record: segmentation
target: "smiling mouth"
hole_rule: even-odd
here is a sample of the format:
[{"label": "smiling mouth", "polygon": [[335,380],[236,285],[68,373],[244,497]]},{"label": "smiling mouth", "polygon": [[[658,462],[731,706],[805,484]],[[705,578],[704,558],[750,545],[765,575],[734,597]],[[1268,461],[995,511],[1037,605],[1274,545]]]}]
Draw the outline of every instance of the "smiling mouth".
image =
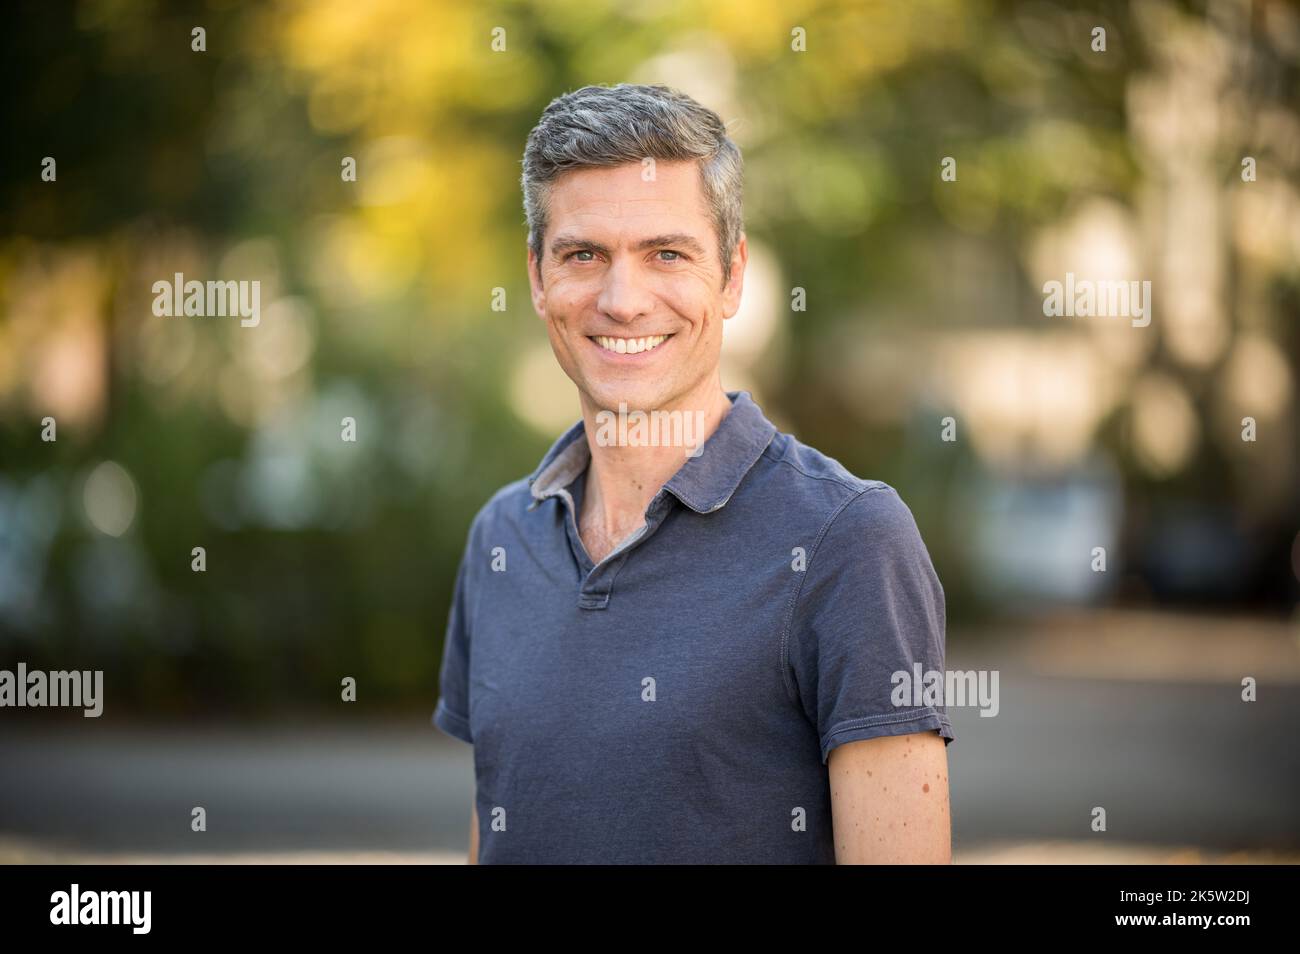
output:
[{"label": "smiling mouth", "polygon": [[654,350],[674,335],[673,334],[648,336],[639,338],[624,338],[605,336],[587,336],[602,349],[616,354],[637,354]]}]

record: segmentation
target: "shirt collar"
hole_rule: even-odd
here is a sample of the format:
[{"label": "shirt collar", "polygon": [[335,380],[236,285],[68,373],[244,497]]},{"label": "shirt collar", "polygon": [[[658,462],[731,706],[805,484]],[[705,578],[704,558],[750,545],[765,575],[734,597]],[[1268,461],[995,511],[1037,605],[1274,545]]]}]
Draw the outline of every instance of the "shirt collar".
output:
[{"label": "shirt collar", "polygon": [[[777,432],[747,391],[728,391],[732,406],[696,457],[690,457],[664,487],[688,507],[699,513],[713,512],[726,504]],[[590,460],[590,452],[581,418],[557,439],[528,480],[533,501],[530,509],[545,499],[558,494],[583,472]]]}]

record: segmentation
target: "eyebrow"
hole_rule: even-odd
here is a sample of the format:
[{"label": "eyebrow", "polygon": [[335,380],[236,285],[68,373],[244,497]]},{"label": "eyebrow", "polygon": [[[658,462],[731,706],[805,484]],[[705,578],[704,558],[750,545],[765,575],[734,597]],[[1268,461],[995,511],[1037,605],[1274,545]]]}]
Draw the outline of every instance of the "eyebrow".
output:
[{"label": "eyebrow", "polygon": [[[634,252],[669,246],[679,246],[700,257],[705,256],[705,250],[697,240],[685,233],[670,233],[641,240],[633,248]],[[577,250],[589,250],[604,254],[609,254],[609,248],[601,244],[574,236],[562,236],[555,239],[551,246],[552,255],[558,256],[565,252]]]}]

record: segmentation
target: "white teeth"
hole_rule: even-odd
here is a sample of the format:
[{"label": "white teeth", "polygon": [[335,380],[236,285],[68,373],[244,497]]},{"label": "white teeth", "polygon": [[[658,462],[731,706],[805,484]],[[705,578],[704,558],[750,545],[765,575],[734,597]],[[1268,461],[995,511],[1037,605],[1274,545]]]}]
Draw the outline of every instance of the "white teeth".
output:
[{"label": "white teeth", "polygon": [[596,336],[595,339],[600,346],[606,350],[622,354],[634,354],[652,350],[666,340],[669,335],[658,335],[640,338],[616,338],[605,336]]}]

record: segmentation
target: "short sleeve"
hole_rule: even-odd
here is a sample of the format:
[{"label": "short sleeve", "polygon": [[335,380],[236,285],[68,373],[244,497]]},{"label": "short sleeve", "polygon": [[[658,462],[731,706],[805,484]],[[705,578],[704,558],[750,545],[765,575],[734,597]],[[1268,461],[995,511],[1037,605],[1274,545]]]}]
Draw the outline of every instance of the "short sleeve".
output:
[{"label": "short sleeve", "polygon": [[471,545],[468,544],[458,569],[446,633],[440,677],[440,695],[432,719],[434,725],[449,735],[472,745],[473,740],[469,722],[469,654],[470,644],[468,586],[468,571]]},{"label": "short sleeve", "polygon": [[874,737],[936,731],[950,744],[954,737],[941,692],[933,687],[944,685],[945,605],[943,590],[910,510],[891,486],[880,483],[859,493],[835,515],[810,556],[790,624],[785,670],[803,711],[818,733],[823,764],[837,745]]}]

